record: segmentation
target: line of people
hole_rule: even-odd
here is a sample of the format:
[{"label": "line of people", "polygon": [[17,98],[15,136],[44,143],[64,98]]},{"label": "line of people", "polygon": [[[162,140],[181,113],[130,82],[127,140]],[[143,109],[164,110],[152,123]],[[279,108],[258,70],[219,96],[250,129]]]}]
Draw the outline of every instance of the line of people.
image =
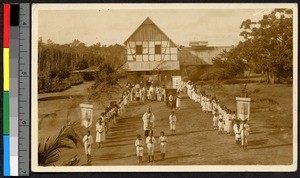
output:
[{"label": "line of people", "polygon": [[186,87],[187,94],[191,100],[200,104],[203,112],[208,113],[212,113],[213,117],[213,126],[214,130],[218,130],[218,134],[227,134],[231,136],[234,136],[236,144],[241,146],[245,150],[247,150],[248,143],[248,139],[250,128],[249,124],[247,123],[248,119],[243,120],[237,117],[235,112],[229,109],[219,101],[216,97],[212,97],[209,95],[205,94],[205,91],[198,91],[196,85],[190,81],[186,82],[182,82],[180,86],[182,88]]},{"label": "line of people", "polygon": [[[117,118],[124,112],[125,107],[130,101],[129,99],[131,91],[132,90],[130,86],[127,86],[125,91],[122,94],[119,100],[117,101],[110,102],[109,106],[106,107],[104,112],[101,113],[96,124],[96,137],[95,141],[98,145],[98,148],[103,148],[106,139],[106,135],[109,134],[110,128],[117,122]],[[90,163],[91,161],[92,144],[94,143],[93,137],[92,136],[90,130],[87,130],[87,134],[83,137],[84,149],[85,147],[85,153],[87,157],[87,163]]]}]

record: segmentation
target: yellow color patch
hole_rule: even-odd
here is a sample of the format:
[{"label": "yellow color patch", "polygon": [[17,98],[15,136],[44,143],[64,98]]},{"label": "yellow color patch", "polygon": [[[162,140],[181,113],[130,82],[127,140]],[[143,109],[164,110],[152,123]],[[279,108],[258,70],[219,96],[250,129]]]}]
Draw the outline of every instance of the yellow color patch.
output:
[{"label": "yellow color patch", "polygon": [[10,68],[9,61],[9,48],[3,48],[3,81],[4,91],[9,91],[9,71],[10,73],[9,66]]}]

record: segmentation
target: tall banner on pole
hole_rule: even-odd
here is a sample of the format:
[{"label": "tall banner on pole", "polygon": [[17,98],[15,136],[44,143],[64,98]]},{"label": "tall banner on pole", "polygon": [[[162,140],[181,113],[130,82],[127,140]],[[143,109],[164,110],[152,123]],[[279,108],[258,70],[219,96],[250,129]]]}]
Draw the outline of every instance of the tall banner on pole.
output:
[{"label": "tall banner on pole", "polygon": [[237,118],[243,121],[246,120],[250,121],[250,106],[251,98],[248,98],[236,97],[237,107]]},{"label": "tall banner on pole", "polygon": [[176,106],[177,90],[175,89],[166,89],[166,105],[172,109],[176,107]]},{"label": "tall banner on pole", "polygon": [[81,119],[82,117],[81,126],[82,126],[86,128],[91,128],[92,124],[93,116],[93,105],[85,104],[80,104],[81,112]]}]

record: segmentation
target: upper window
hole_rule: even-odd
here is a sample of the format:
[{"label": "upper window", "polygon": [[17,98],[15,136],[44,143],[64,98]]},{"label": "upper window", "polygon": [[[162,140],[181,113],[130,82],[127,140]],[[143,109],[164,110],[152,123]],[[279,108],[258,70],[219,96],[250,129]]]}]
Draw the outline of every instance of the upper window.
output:
[{"label": "upper window", "polygon": [[143,51],[142,46],[143,45],[136,45],[136,55],[142,55],[143,52],[141,51]]},{"label": "upper window", "polygon": [[161,45],[155,45],[155,54],[161,54]]}]

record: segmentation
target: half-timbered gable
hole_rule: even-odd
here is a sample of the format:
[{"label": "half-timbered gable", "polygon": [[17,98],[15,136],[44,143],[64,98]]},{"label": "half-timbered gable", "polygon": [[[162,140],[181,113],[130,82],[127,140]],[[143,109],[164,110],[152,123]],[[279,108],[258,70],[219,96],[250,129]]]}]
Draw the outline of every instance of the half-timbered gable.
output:
[{"label": "half-timbered gable", "polygon": [[147,18],[133,33],[124,43],[125,43],[127,50],[127,71],[155,71],[157,70],[162,71],[175,70],[179,70],[178,52],[178,48],[176,44],[149,18]]}]

